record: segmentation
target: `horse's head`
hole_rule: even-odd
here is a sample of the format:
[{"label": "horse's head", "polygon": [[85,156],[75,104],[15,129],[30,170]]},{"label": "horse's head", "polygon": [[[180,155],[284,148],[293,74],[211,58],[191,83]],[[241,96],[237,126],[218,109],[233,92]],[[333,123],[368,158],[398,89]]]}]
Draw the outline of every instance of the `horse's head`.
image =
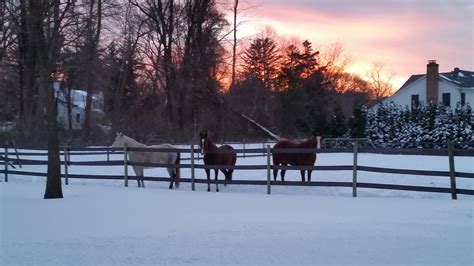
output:
[{"label": "horse's head", "polygon": [[210,140],[209,140],[207,132],[203,133],[202,131],[200,134],[199,132],[199,145],[200,153],[202,154],[206,153],[205,152],[208,148]]},{"label": "horse's head", "polygon": [[112,147],[123,147],[126,141],[126,137],[123,133],[119,132],[116,137],[114,141],[111,146]]}]

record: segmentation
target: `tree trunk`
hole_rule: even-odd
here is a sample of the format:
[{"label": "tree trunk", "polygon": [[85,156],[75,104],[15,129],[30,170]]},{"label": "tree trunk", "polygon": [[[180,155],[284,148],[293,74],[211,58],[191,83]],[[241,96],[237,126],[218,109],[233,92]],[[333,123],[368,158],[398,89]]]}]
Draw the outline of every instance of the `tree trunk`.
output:
[{"label": "tree trunk", "polygon": [[234,0],[234,5],[233,30],[233,41],[232,60],[232,72],[230,88],[231,89],[233,88],[235,84],[236,72],[236,59],[237,39],[237,19],[238,5],[239,1],[238,0]]},{"label": "tree trunk", "polygon": [[[89,57],[88,63],[90,64],[87,71],[87,85],[86,91],[87,91],[85,112],[84,133],[83,135],[85,140],[90,140],[90,133],[92,125],[91,122],[92,118],[91,116],[93,87],[95,83],[95,75],[96,65],[97,49],[101,31],[102,9],[102,0],[97,0],[97,25],[94,25],[93,24],[94,15],[95,0],[91,0],[89,8],[89,15],[87,29],[88,38],[87,39],[87,44],[89,48],[87,52]],[[96,27],[94,32],[94,26]]]},{"label": "tree trunk", "polygon": [[45,124],[48,135],[48,160],[47,179],[44,199],[63,198],[62,188],[61,184],[60,165],[59,138],[58,139],[57,116],[56,107],[54,97],[54,91],[52,87],[52,83],[49,77],[47,71],[41,71],[40,78],[40,90],[44,91],[46,110]]}]

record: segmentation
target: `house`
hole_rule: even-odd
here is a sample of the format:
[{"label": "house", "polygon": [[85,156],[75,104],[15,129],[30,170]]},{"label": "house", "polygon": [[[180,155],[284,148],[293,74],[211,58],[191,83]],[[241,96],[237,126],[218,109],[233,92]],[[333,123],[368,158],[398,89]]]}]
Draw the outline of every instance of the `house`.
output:
[{"label": "house", "polygon": [[[82,90],[70,90],[71,110],[71,126],[73,130],[78,130],[82,129],[85,122],[85,110],[86,104],[87,92]],[[61,88],[60,83],[56,81],[53,85],[55,93],[56,104],[57,114],[57,120],[60,125],[67,129],[69,120],[68,113],[68,107],[66,94],[68,90],[65,88]],[[103,94],[99,93],[92,96],[92,105],[91,109],[92,117],[96,123],[100,122],[97,120],[103,120],[105,116],[103,110]]]},{"label": "house", "polygon": [[451,72],[439,73],[439,66],[435,60],[429,60],[427,66],[426,74],[422,74],[412,75],[401,87],[396,93],[381,102],[386,103],[394,102],[396,105],[407,106],[411,109],[413,105],[424,104],[431,101],[455,108],[458,103],[464,104],[469,103],[470,105],[474,104],[474,72],[463,70],[456,68]]}]

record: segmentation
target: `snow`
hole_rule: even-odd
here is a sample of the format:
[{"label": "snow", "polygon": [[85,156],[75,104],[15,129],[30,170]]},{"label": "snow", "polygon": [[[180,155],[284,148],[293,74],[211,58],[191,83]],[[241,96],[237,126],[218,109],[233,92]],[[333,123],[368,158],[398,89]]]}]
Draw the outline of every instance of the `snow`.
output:
[{"label": "snow", "polygon": [[453,82],[454,81],[444,75],[440,74],[440,76],[448,81],[449,81]]},{"label": "snow", "polygon": [[[42,200],[45,184],[44,178],[9,175],[9,183],[0,182],[0,239],[0,265],[170,265],[194,264],[205,265],[242,264],[323,265],[474,265],[474,196],[459,195],[458,201],[450,200],[450,194],[358,189],[358,198],[351,198],[351,188],[303,187],[272,186],[272,195],[267,195],[265,186],[220,186],[220,193],[205,192],[206,184],[196,184],[196,191],[191,191],[189,184],[183,183],[178,190],[167,190],[167,184],[160,182],[146,182],[147,188],[137,188],[134,181],[129,188],[123,187],[123,181],[70,179],[70,185],[63,185],[64,199],[54,200]],[[448,157],[359,154],[360,165],[409,169],[448,170]],[[371,182],[449,187],[449,177],[410,176],[359,172],[360,182]],[[318,154],[317,165],[347,165],[352,163],[352,154]],[[108,174],[122,174],[123,167],[96,167],[72,166],[69,173]],[[352,173],[348,171],[330,172],[317,170],[312,180],[352,181]],[[474,161],[472,157],[456,157],[456,172],[474,172]],[[260,171],[236,170],[234,179],[261,180],[266,176]],[[266,157],[238,158],[239,165],[263,164]],[[105,160],[105,155],[73,156],[71,160]],[[457,178],[458,187],[473,189],[473,180]],[[145,169],[146,176],[164,176],[165,169]],[[299,171],[287,171],[287,180],[299,180]],[[45,166],[24,166],[23,171],[45,171]],[[196,170],[197,178],[204,178],[204,170]],[[114,154],[111,159],[121,160],[123,155]],[[188,177],[189,171],[183,169],[183,176]]]}]

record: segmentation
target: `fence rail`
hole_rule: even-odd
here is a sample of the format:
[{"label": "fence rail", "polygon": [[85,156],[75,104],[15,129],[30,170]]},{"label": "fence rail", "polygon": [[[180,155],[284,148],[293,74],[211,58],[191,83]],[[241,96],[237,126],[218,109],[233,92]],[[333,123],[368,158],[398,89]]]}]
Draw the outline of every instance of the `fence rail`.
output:
[{"label": "fence rail", "polygon": [[[83,166],[134,166],[157,167],[178,168],[191,169],[191,178],[182,178],[180,182],[190,182],[194,191],[194,183],[207,183],[207,179],[195,179],[194,169],[224,169],[247,170],[267,170],[267,180],[248,180],[218,181],[218,183],[225,183],[239,185],[266,185],[270,194],[270,187],[275,185],[280,186],[311,186],[334,187],[353,187],[353,196],[357,196],[356,189],[361,188],[399,190],[424,192],[451,193],[454,200],[457,194],[474,195],[474,190],[456,188],[455,178],[474,178],[474,173],[456,172],[454,166],[454,156],[474,156],[474,150],[464,150],[454,149],[452,145],[447,145],[448,149],[407,149],[357,148],[357,143],[354,143],[354,149],[339,148],[331,149],[272,149],[268,146],[264,149],[259,148],[235,149],[238,153],[248,157],[253,156],[267,156],[267,164],[261,165],[242,165],[230,166],[196,164],[195,154],[200,153],[195,147],[172,149],[150,148],[112,148],[108,147],[80,148],[71,148],[65,147],[61,152],[61,164],[65,166],[65,171],[62,175],[66,180],[67,185],[69,178],[80,179],[125,180],[126,186],[129,180],[136,180],[136,176],[129,176],[126,169],[124,175],[100,175],[68,174],[67,170],[70,165]],[[357,153],[398,154],[413,155],[449,156],[450,170],[446,171],[420,170],[387,168],[357,165]],[[310,166],[279,166],[270,164],[270,155],[277,153],[332,153],[349,152],[354,153],[354,165]],[[451,177],[451,188],[388,184],[357,182],[357,171],[423,176],[444,177]],[[305,182],[299,181],[270,181],[270,170],[303,170],[326,171],[353,171],[353,182],[340,182],[318,181]],[[19,156],[46,156],[47,151],[10,153],[6,147],[5,152],[0,158],[0,162],[4,162],[5,167],[0,173],[4,174],[7,183],[9,174],[46,177],[46,173],[11,170],[7,167],[15,163],[23,165],[47,165],[47,160],[19,159]],[[159,164],[135,162],[128,160],[125,155],[130,151],[153,152],[177,152],[190,154],[190,158],[181,158],[192,162],[189,164]],[[108,160],[94,161],[72,161],[70,156],[93,155],[106,155]],[[170,177],[150,177],[145,176],[143,180],[170,182]],[[110,160],[110,154],[124,155],[124,160]],[[10,155],[18,156],[11,159]]]},{"label": "fence rail", "polygon": [[[400,155],[418,155],[441,156],[446,156],[448,153],[448,149],[421,149],[399,148],[359,148],[359,153],[370,153]],[[88,148],[74,149],[68,148],[67,152],[71,155],[102,155],[123,154],[123,148],[111,148],[104,147],[100,148]],[[312,153],[317,152],[318,154],[331,153],[353,153],[353,148],[328,148],[326,149],[280,149],[272,150],[272,153]],[[172,149],[150,148],[127,148],[131,151],[141,151],[150,152],[155,151],[160,152],[170,152],[191,153],[190,149],[182,148]],[[235,149],[236,152],[241,155],[245,154],[248,156],[252,154],[263,157],[267,150],[262,148],[244,148],[242,149]],[[8,152],[8,156],[44,156],[48,153],[41,149],[41,152]],[[455,154],[458,156],[465,156],[474,157],[474,149],[454,149]],[[194,148],[194,153],[198,154],[200,150]],[[219,153],[225,153],[230,151],[223,150]],[[61,150],[59,154],[63,155],[65,151]]]}]

